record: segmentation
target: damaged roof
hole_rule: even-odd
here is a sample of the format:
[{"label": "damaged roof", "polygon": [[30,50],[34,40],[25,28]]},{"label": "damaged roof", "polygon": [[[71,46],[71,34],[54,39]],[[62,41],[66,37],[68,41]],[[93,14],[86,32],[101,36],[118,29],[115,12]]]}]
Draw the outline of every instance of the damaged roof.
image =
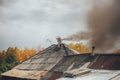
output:
[{"label": "damaged roof", "polygon": [[[51,46],[46,49],[40,53],[39,53],[27,60],[23,62],[17,66],[13,68],[13,69],[2,74],[2,76],[6,76],[15,77],[24,78],[29,79],[27,78],[32,79],[38,79],[39,77],[39,80],[41,76],[41,72],[45,72],[46,70],[46,73],[50,70],[58,63],[60,62],[58,61],[61,61],[64,56],[73,55],[77,54],[78,53],[73,50],[67,47],[67,45],[63,44],[59,45],[61,46],[59,48],[57,44],[56,46],[55,44]],[[30,75],[33,74],[39,74],[35,76],[36,75],[32,76]]]},{"label": "damaged roof", "polygon": [[[75,51],[70,48],[67,45],[63,44],[58,45],[60,46],[53,44],[55,45],[52,45],[40,53],[39,53],[15,67],[13,69],[2,74],[2,79],[5,80],[18,80],[16,79],[23,80],[57,80],[55,79],[62,80],[99,80],[120,80],[120,54],[115,53],[113,54],[109,53],[109,54],[102,53],[98,54],[94,54],[94,55],[90,53],[86,54],[77,54],[79,53]],[[75,78],[65,78],[64,75],[65,72],[77,75]],[[86,72],[87,70],[87,74]],[[61,77],[63,78],[60,78]],[[61,79],[58,79],[59,78]]]},{"label": "damaged roof", "polygon": [[[112,53],[106,54],[102,53],[100,54],[96,54],[92,56],[89,55],[89,57],[91,57],[91,59],[89,58],[85,58],[89,60],[88,61],[89,61],[91,62],[86,66],[85,66],[88,62],[84,62],[87,61],[88,60],[82,59],[83,60],[85,61],[79,63],[84,65],[80,66],[79,64],[79,67],[77,69],[80,69],[76,71],[75,74],[77,74],[78,74],[78,76],[76,75],[76,77],[74,77],[71,75],[72,74],[74,75],[74,73],[73,70],[75,70],[76,69],[71,70],[65,71],[67,72],[69,77],[67,77],[63,76],[62,78],[56,80],[120,80],[120,54],[110,54]],[[79,70],[83,70],[83,71],[87,70],[89,71],[90,69],[90,72],[89,72],[85,74],[83,72],[83,74],[79,72]],[[72,77],[74,78],[68,78],[71,77]],[[82,56],[81,53],[80,55]],[[73,72],[73,73],[70,73],[72,72]],[[83,64],[84,63],[86,64]],[[85,68],[87,69],[84,69]],[[70,75],[72,76],[69,76]]]}]

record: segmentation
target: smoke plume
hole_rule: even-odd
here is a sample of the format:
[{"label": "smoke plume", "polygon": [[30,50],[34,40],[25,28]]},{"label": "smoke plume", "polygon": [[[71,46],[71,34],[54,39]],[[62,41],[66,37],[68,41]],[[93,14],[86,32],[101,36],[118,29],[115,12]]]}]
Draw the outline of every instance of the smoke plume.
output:
[{"label": "smoke plume", "polygon": [[90,39],[90,35],[87,35],[90,33],[86,32],[82,31],[84,32],[79,32],[75,34],[74,34],[69,37],[63,39],[61,40],[65,40],[72,41],[70,40],[74,41],[78,41],[83,40]]},{"label": "smoke plume", "polygon": [[104,51],[104,52],[109,50],[113,48],[118,40],[120,39],[120,8],[119,10],[120,5],[119,7],[120,3],[119,5],[120,2],[117,2],[120,0],[114,0],[114,3],[110,5],[102,6],[95,5],[92,9],[88,15],[87,20],[87,31],[83,32],[80,32],[70,36],[70,37],[64,39],[67,40],[77,40],[82,39],[84,40],[89,39],[89,46],[95,46],[97,50],[97,51],[101,52]]}]

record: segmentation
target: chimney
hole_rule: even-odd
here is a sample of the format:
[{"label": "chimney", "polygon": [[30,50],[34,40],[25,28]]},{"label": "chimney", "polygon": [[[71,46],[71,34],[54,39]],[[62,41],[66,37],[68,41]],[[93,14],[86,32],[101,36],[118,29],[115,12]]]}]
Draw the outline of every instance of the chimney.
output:
[{"label": "chimney", "polygon": [[94,54],[95,46],[92,47],[92,52],[91,52],[93,56]]},{"label": "chimney", "polygon": [[58,47],[61,47],[62,40],[61,37],[57,37],[56,39],[58,43]]}]

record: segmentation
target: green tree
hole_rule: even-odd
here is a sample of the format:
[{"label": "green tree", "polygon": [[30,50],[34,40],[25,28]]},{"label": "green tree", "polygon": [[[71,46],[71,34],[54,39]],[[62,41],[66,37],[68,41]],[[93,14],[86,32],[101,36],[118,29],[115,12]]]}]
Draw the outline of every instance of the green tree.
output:
[{"label": "green tree", "polygon": [[3,57],[0,55],[0,67],[4,61]]},{"label": "green tree", "polygon": [[5,60],[6,60],[7,63],[12,63],[16,61],[17,61],[14,53],[11,53],[7,55]]}]

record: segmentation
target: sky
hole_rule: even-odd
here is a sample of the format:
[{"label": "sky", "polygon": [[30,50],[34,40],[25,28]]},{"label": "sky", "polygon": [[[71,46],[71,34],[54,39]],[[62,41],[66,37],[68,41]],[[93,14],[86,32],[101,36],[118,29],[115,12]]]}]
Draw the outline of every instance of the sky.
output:
[{"label": "sky", "polygon": [[52,44],[56,43],[56,37],[61,36],[61,37],[65,37],[70,35],[76,32],[82,30],[80,31],[85,30],[85,25],[86,27],[85,21],[87,14],[91,7],[91,4],[89,0],[75,0],[77,1],[71,0],[0,0],[0,50],[4,50],[8,48],[9,46],[13,47],[18,46],[19,48],[23,48],[27,46],[31,48],[35,48],[41,45],[44,47],[51,45],[51,44],[48,40],[48,39],[52,41]]},{"label": "sky", "polygon": [[[61,37],[63,38],[71,35],[78,32],[86,30],[87,23],[86,22],[87,17],[95,1],[101,4],[104,4],[99,2],[101,1],[99,0],[0,0],[0,50],[6,50],[9,46],[14,47],[16,46],[22,49],[25,47],[36,48],[40,46],[40,45],[43,47],[47,47],[51,45],[52,44],[56,44],[56,37],[60,36]],[[107,3],[113,0],[101,0],[102,2]],[[48,41],[50,40],[51,42]]]}]

